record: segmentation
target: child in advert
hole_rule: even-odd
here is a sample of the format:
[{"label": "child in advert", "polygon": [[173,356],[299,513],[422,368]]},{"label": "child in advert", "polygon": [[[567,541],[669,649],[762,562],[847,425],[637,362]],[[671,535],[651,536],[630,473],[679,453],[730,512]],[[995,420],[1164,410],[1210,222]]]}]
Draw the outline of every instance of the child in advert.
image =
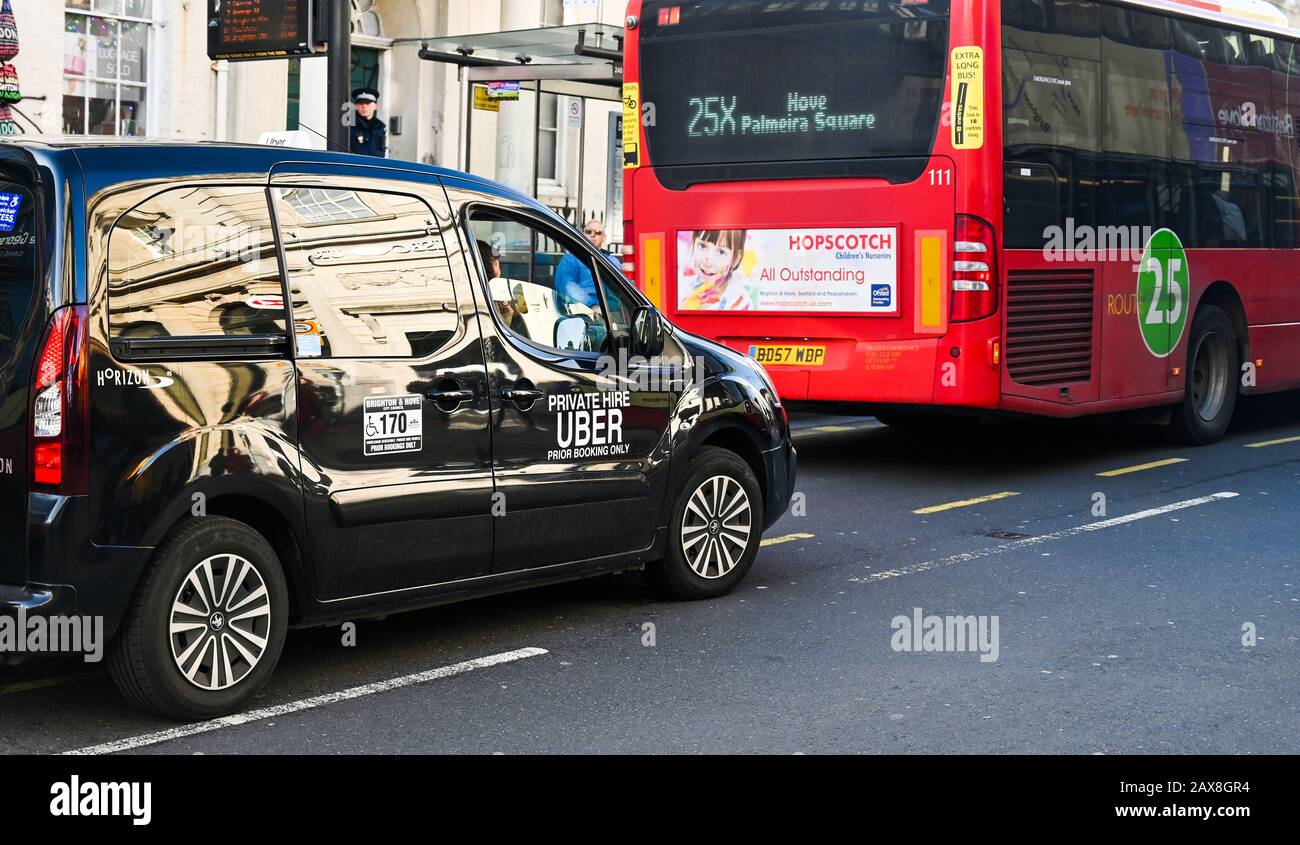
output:
[{"label": "child in advert", "polygon": [[746,230],[707,230],[694,233],[690,262],[682,270],[681,289],[691,292],[680,301],[683,310],[725,310],[730,311],[753,310],[752,299],[739,282],[733,282],[731,278],[743,260],[747,234]]}]

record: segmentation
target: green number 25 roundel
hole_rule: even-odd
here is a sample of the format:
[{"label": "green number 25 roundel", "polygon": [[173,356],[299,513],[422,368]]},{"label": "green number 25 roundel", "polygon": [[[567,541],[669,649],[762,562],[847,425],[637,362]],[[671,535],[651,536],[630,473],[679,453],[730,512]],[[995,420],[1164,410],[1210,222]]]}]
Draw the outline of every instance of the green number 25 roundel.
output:
[{"label": "green number 25 roundel", "polygon": [[1139,265],[1137,299],[1138,303],[1137,315],[1143,339],[1149,351],[1157,357],[1164,358],[1171,354],[1180,341],[1187,322],[1190,298],[1189,270],[1185,251],[1177,235],[1169,229],[1159,229],[1152,234],[1147,242]]}]

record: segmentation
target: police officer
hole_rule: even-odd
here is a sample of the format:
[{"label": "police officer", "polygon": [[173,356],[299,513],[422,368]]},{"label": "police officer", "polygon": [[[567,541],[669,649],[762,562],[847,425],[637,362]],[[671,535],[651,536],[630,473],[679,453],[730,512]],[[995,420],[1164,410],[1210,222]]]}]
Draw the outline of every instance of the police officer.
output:
[{"label": "police officer", "polygon": [[370,87],[362,87],[353,91],[352,96],[357,120],[351,130],[350,141],[350,151],[355,154],[386,158],[387,150],[387,125],[376,116],[379,91]]}]

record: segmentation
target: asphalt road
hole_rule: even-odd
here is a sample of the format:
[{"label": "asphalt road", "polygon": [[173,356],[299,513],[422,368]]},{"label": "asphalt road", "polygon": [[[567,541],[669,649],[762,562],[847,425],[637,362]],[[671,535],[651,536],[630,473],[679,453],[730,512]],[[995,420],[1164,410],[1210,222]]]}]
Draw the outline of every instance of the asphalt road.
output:
[{"label": "asphalt road", "polygon": [[[637,575],[608,577],[360,623],[355,647],[342,647],[339,628],[291,633],[278,671],[248,721],[182,727],[132,710],[101,672],[70,662],[0,670],[0,750],[11,753],[124,750],[139,753],[403,753],[696,752],[1300,753],[1300,395],[1249,400],[1226,441],[1200,450],[1170,447],[1157,429],[1088,422],[1036,422],[910,432],[883,427],[868,418],[799,418],[801,515],[789,514],[772,530],[749,578],[728,598],[677,604],[657,598]],[[910,617],[972,615],[998,624],[997,653],[896,650],[895,617]]]}]

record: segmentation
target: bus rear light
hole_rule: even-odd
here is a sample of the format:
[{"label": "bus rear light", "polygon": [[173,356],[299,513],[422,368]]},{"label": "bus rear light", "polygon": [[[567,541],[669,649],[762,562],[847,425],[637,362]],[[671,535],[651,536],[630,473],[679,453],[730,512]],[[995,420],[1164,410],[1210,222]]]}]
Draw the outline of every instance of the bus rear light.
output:
[{"label": "bus rear light", "polygon": [[62,308],[53,315],[33,376],[30,431],[33,485],[68,495],[85,494],[88,486],[88,477],[85,418],[88,406],[88,379],[86,353],[87,314],[84,305]]},{"label": "bus rear light", "polygon": [[635,274],[636,270],[634,258],[635,252],[633,228],[631,221],[625,220],[623,225],[624,239],[621,252],[623,259],[621,266],[624,274],[628,279],[636,283]]},{"label": "bus rear light", "polygon": [[953,264],[951,321],[958,322],[985,318],[996,312],[998,300],[998,280],[993,228],[984,221],[970,215],[958,215],[956,219]]}]

